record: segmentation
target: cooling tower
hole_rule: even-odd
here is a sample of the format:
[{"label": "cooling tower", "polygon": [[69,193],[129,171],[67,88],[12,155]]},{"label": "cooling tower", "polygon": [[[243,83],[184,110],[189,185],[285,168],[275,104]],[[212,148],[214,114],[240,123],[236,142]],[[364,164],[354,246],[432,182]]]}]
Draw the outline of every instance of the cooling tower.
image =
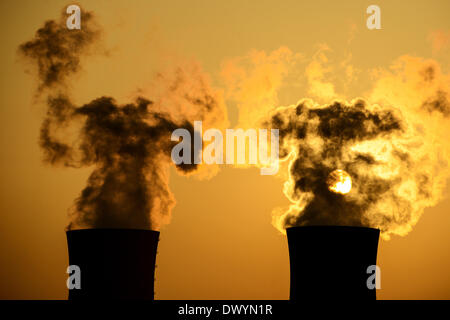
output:
[{"label": "cooling tower", "polygon": [[154,300],[154,284],[155,264],[159,235],[158,231],[130,229],[84,229],[67,231],[67,237],[69,257],[69,264],[79,266],[81,273],[81,289],[69,289],[69,299],[141,299]]},{"label": "cooling tower", "polygon": [[379,230],[364,227],[330,226],[305,226],[303,227],[292,227],[286,229],[289,249],[291,280],[290,278],[290,299],[295,301],[306,300],[376,300],[376,290],[367,288],[367,280],[373,273],[367,273],[367,268],[371,265],[376,265]]}]

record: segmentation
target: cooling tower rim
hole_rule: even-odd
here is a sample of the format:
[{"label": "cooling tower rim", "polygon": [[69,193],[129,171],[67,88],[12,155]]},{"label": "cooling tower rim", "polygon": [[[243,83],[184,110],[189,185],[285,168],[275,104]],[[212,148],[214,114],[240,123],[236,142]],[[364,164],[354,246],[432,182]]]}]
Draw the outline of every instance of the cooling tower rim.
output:
[{"label": "cooling tower rim", "polygon": [[155,233],[159,234],[161,232],[160,231],[148,229],[138,228],[83,228],[81,229],[76,229],[66,230],[66,233],[75,233],[73,232],[80,233],[92,232],[105,231],[131,231],[144,232]]},{"label": "cooling tower rim", "polygon": [[351,230],[372,230],[375,232],[380,232],[380,229],[371,227],[357,226],[347,226],[327,225],[309,225],[307,226],[296,226],[288,227],[287,226],[286,231],[290,230],[295,231],[293,230],[308,229],[325,229],[330,228],[328,229],[333,229],[346,230],[344,229]]}]

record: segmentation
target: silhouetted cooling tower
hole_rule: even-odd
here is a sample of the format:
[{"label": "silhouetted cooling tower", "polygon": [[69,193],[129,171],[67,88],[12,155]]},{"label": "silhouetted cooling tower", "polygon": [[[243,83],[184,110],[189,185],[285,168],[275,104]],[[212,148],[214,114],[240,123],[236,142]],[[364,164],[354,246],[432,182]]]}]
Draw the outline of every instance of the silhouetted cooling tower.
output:
[{"label": "silhouetted cooling tower", "polygon": [[367,268],[371,265],[376,265],[378,241],[380,231],[377,229],[362,227],[330,226],[306,226],[286,228],[289,249],[291,278],[290,283],[290,300],[345,300],[349,299],[358,300],[376,300],[376,289],[368,290],[367,279],[372,275],[367,273]]},{"label": "silhouetted cooling tower", "polygon": [[81,289],[69,289],[69,300],[80,299],[154,299],[154,280],[156,255],[160,232],[148,230],[126,229],[85,229],[68,231],[67,236],[69,256],[69,264],[79,266],[81,270]]}]

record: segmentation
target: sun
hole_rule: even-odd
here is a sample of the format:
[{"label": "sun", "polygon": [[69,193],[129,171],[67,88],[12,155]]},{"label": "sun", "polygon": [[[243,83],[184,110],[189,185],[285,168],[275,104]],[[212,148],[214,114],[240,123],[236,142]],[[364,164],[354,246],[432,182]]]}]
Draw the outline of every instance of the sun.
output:
[{"label": "sun", "polygon": [[350,176],[347,172],[343,170],[338,169],[331,172],[328,177],[327,180],[328,189],[332,192],[342,194],[346,194],[350,192],[352,187],[352,180]]}]

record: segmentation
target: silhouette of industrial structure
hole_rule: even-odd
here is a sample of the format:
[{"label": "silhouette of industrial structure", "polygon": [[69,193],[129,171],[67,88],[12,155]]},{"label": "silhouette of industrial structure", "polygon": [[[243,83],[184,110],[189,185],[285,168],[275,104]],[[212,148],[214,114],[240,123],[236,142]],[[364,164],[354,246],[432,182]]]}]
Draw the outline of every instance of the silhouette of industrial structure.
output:
[{"label": "silhouette of industrial structure", "polygon": [[367,271],[368,267],[376,264],[379,235],[380,231],[377,229],[362,227],[336,226],[302,226],[286,228],[289,249],[290,265],[290,299],[295,301],[306,300],[376,300],[376,290],[368,288],[367,281],[373,273]]},{"label": "silhouette of industrial structure", "polygon": [[159,235],[159,231],[131,229],[84,229],[66,231],[69,254],[69,264],[79,266],[81,273],[81,289],[69,289],[69,300],[84,299],[139,299],[154,300],[154,286],[155,264]]}]

